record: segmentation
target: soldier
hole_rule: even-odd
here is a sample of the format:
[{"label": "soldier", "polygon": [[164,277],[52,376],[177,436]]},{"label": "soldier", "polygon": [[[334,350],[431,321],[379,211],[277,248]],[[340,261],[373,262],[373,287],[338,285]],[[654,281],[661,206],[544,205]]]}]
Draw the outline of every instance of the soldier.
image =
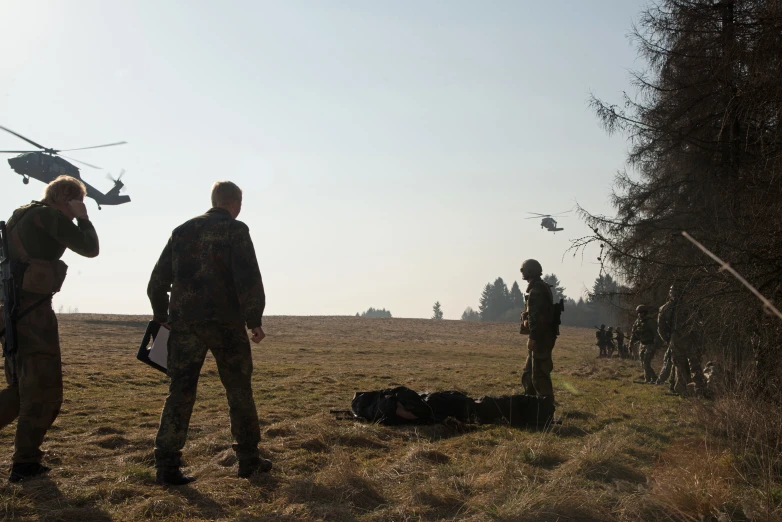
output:
[{"label": "soldier", "polygon": [[[238,459],[238,477],[247,478],[257,471],[268,472],[273,464],[259,456],[260,428],[251,385],[252,363],[251,349],[245,327],[252,331],[252,342],[259,343],[265,336],[262,327],[262,317],[265,306],[265,295],[260,272],[248,227],[236,219],[241,210],[242,192],[233,182],[221,181],[214,184],[211,195],[212,208],[204,214],[188,221],[174,230],[151,275],[148,291],[156,322],[171,329],[168,345],[167,372],[171,380],[155,443],[156,483],[181,486],[195,480],[181,472],[181,457],[195,400],[199,374],[208,349],[213,354],[228,400],[232,434],[237,443],[233,446]],[[171,291],[171,302],[166,294]]]},{"label": "soldier", "polygon": [[659,334],[663,341],[669,343],[672,359],[676,372],[676,378],[673,392],[682,397],[687,396],[687,385],[692,374],[696,394],[702,395],[705,391],[705,381],[699,357],[697,353],[695,341],[692,336],[686,329],[687,312],[684,304],[678,298],[676,287],[672,285],[669,290],[668,300],[659,309],[658,323]]},{"label": "soldier", "polygon": [[612,326],[609,326],[605,336],[606,346],[607,357],[612,357],[615,347],[614,343],[613,328]]},{"label": "soldier", "polygon": [[655,342],[657,325],[655,319],[648,314],[648,307],[645,305],[639,305],[636,309],[637,315],[637,319],[633,325],[631,342],[637,341],[642,345],[641,356],[644,371],[643,382],[652,384],[656,382],[656,375],[651,366],[651,362],[655,354],[656,348]]},{"label": "soldier", "polygon": [[554,307],[553,296],[550,286],[541,280],[542,272],[542,267],[539,262],[533,259],[528,259],[520,266],[523,279],[528,282],[526,304],[526,308],[522,315],[522,325],[519,333],[529,335],[527,344],[528,354],[522,374],[522,384],[527,395],[536,395],[553,405],[554,401],[553,385],[551,379],[551,371],[553,370],[552,353],[557,333],[554,321]]},{"label": "soldier", "polygon": [[601,324],[600,328],[596,332],[596,343],[599,348],[599,357],[607,357],[607,351],[606,336],[607,332],[605,330],[605,325]]},{"label": "soldier", "polygon": [[670,377],[669,386],[669,391],[673,394],[675,389],[676,371],[673,362],[672,348],[669,343],[667,349],[664,355],[664,362],[657,379],[656,384],[661,385],[665,383]]},{"label": "soldier", "polygon": [[624,340],[625,338],[624,333],[621,329],[621,327],[617,327],[616,332],[616,337],[617,347],[619,354],[621,358],[627,358],[628,355],[626,345],[625,347]]},{"label": "soldier", "polygon": [[80,255],[92,258],[99,254],[99,240],[83,202],[86,192],[84,184],[73,177],[60,176],[46,186],[42,202],[33,202],[17,209],[7,223],[11,264],[15,274],[21,274],[16,331],[17,348],[13,371],[7,358],[4,365],[7,387],[0,392],[0,430],[18,417],[13,462],[9,480],[14,482],[49,472],[50,468],[42,464],[43,453],[40,448],[45,435],[59,413],[63,397],[61,358],[57,320],[52,307],[52,298],[64,281],[67,267],[60,259],[67,248]]}]

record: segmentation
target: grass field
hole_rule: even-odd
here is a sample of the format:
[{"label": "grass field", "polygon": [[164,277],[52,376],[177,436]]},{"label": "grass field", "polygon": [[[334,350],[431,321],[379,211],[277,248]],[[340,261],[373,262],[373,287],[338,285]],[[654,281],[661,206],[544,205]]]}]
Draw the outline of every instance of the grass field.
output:
[{"label": "grass field", "polygon": [[[5,520],[53,520],[82,521],[154,519],[167,520],[476,520],[779,520],[782,491],[754,487],[751,477],[745,476],[734,452],[702,424],[712,404],[665,395],[667,387],[633,384],[641,372],[637,362],[597,359],[592,330],[564,328],[554,352],[554,383],[561,425],[539,432],[492,425],[459,432],[443,426],[390,427],[335,420],[329,409],[348,409],[353,393],[403,384],[418,391],[461,390],[473,396],[520,393],[520,369],[527,351],[515,324],[342,317],[269,317],[265,323],[267,338],[254,349],[254,390],[263,432],[262,452],[275,463],[273,472],[247,480],[236,478],[225,396],[210,355],[204,367],[185,454],[189,472],[199,477],[192,485],[167,489],[154,485],[153,442],[167,389],[166,377],[134,359],[147,319],[139,316],[63,315],[60,322],[64,366],[65,398],[63,410],[44,443],[53,470],[48,477],[17,484],[0,483],[0,516]],[[10,466],[14,426],[0,433],[3,469]]]}]

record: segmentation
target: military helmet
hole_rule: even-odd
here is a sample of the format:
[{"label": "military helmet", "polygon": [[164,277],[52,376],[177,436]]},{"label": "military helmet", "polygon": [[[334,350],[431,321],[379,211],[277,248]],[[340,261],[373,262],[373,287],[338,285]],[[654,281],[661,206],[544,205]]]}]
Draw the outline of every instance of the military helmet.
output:
[{"label": "military helmet", "polygon": [[643,313],[648,312],[648,306],[643,304],[636,306],[636,313]]},{"label": "military helmet", "polygon": [[603,324],[601,324],[600,328],[601,330],[605,328],[605,325]]},{"label": "military helmet", "polygon": [[521,267],[521,271],[524,276],[541,277],[543,273],[543,270],[541,265],[537,260],[533,259],[527,259],[522,263]]},{"label": "military helmet", "polygon": [[678,297],[678,288],[675,282],[670,286],[668,296],[671,300],[677,299],[675,298]]}]

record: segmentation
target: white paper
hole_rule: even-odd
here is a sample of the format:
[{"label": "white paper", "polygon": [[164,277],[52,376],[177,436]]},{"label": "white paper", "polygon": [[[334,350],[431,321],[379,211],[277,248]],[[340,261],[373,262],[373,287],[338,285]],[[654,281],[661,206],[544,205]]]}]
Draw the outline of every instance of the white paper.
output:
[{"label": "white paper", "polygon": [[170,333],[169,329],[161,326],[152,344],[152,346],[149,352],[149,359],[153,362],[167,369],[167,344]]}]

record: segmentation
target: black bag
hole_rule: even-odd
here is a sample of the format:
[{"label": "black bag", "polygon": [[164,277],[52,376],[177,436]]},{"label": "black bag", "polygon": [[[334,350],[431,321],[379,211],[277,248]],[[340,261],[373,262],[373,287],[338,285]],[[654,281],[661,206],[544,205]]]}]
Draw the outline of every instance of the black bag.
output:
[{"label": "black bag", "polygon": [[456,391],[445,391],[428,394],[422,394],[422,398],[430,408],[433,419],[438,422],[444,421],[446,418],[451,417],[461,422],[468,423],[474,422],[476,416],[475,405],[475,401],[463,393]]},{"label": "black bag", "polygon": [[433,419],[431,409],[417,393],[403,386],[395,388],[366,392],[355,392],[351,405],[351,410],[356,417],[372,422],[376,422],[386,425],[411,424],[423,424],[430,423]]},{"label": "black bag", "polygon": [[510,395],[494,397],[485,396],[475,402],[476,417],[480,423],[506,423],[512,426],[520,427],[531,426],[544,426],[552,421],[555,409],[553,403],[550,399],[542,399],[536,396],[522,395]]}]

